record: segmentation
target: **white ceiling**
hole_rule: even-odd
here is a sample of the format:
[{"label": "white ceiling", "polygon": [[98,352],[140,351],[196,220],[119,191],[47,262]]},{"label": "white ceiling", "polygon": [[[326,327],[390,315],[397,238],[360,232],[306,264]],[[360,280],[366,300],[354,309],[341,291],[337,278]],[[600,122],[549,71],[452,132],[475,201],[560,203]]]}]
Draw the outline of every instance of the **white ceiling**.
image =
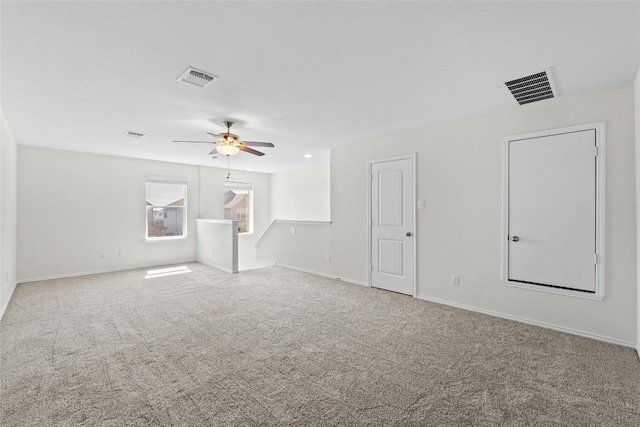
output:
[{"label": "white ceiling", "polygon": [[[0,2],[1,19],[1,108],[19,144],[212,166],[226,167],[226,158],[211,159],[207,154],[213,146],[170,142],[175,139],[207,140],[206,132],[221,133],[225,118],[237,121],[234,131],[244,140],[272,141],[277,148],[265,148],[263,158],[241,153],[231,159],[231,168],[274,172],[327,161],[330,148],[493,111],[515,108],[499,83],[550,68],[561,97],[632,81],[640,65],[640,2],[183,2]],[[202,89],[176,81],[188,65],[220,76],[210,87]],[[148,134],[141,140],[121,135],[128,130]]]}]

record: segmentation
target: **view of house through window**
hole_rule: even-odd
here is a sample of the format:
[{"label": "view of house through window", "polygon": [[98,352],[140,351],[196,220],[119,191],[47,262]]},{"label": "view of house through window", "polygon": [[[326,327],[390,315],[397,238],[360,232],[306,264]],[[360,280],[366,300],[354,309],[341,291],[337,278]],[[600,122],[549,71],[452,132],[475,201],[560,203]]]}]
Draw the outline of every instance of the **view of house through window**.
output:
[{"label": "view of house through window", "polygon": [[155,240],[176,238],[180,238],[186,236],[186,190],[187,186],[186,178],[155,176],[147,175],[146,182],[146,238],[149,240]]},{"label": "view of house through window", "polygon": [[238,220],[238,233],[249,233],[253,232],[253,188],[252,184],[242,183],[236,183],[230,182],[225,184],[224,191],[224,210],[225,220]]}]

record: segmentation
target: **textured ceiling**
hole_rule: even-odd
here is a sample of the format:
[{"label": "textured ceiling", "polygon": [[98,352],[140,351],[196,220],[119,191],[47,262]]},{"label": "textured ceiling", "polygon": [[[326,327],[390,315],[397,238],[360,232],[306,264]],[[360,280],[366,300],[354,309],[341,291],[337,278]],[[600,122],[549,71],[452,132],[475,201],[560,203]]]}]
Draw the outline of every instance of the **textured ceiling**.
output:
[{"label": "textured ceiling", "polygon": [[[225,118],[237,121],[234,130],[242,139],[273,142],[277,148],[265,148],[263,158],[241,153],[231,159],[231,168],[273,172],[327,161],[330,148],[493,111],[516,108],[499,84],[503,81],[551,68],[560,97],[632,81],[640,64],[640,2],[140,2],[1,2],[1,107],[19,144],[213,166],[226,167],[226,159],[207,157],[212,145],[172,143],[172,139],[207,140],[206,132],[221,133]],[[188,65],[220,76],[208,89],[202,89],[175,81]],[[148,134],[142,140],[122,136],[126,130]]]}]

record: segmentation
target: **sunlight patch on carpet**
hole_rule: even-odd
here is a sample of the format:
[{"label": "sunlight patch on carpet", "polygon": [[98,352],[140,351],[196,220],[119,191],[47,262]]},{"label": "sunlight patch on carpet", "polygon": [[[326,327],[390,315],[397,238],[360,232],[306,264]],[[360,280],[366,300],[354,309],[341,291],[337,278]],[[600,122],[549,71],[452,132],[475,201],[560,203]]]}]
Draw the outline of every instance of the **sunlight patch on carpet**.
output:
[{"label": "sunlight patch on carpet", "polygon": [[190,273],[192,271],[186,266],[181,266],[177,267],[166,268],[153,270],[148,270],[145,279],[175,275],[180,274]]}]

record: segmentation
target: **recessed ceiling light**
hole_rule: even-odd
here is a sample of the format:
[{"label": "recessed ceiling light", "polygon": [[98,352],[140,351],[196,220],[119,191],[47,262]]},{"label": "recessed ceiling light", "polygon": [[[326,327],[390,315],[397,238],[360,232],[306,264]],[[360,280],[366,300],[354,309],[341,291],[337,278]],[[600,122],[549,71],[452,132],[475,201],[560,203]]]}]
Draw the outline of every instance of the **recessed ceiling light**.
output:
[{"label": "recessed ceiling light", "polygon": [[125,136],[135,138],[142,138],[147,135],[142,133],[130,131],[126,131],[122,134]]},{"label": "recessed ceiling light", "polygon": [[311,158],[312,156],[312,155],[308,153],[303,156],[306,158]]},{"label": "recessed ceiling light", "polygon": [[249,167],[245,169],[248,171],[249,171],[253,170]]}]

